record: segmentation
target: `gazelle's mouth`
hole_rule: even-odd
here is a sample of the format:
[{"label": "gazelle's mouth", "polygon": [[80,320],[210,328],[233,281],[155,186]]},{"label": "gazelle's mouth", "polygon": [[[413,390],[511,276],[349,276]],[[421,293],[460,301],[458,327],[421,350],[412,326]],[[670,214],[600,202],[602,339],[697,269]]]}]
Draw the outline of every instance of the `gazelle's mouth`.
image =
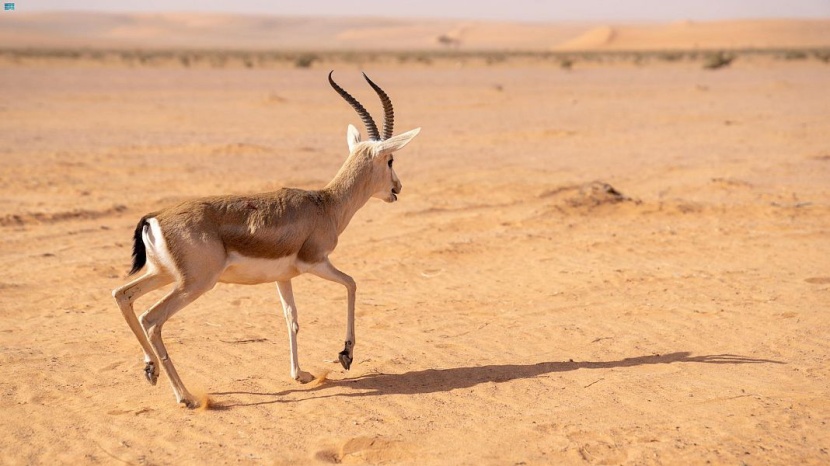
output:
[{"label": "gazelle's mouth", "polygon": [[398,197],[396,193],[393,191],[391,192],[392,202],[397,201]]}]

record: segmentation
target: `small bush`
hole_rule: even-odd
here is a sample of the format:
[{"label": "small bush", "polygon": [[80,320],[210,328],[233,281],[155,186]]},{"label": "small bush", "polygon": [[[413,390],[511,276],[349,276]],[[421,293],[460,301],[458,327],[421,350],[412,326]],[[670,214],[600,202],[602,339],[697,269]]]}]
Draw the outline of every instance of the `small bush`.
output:
[{"label": "small bush", "polygon": [[299,56],[295,60],[295,66],[298,68],[310,68],[314,62],[320,58],[313,54],[304,54]]},{"label": "small bush", "polygon": [[786,60],[804,60],[808,58],[807,52],[796,50],[789,50],[784,53],[783,58]]},{"label": "small bush", "polygon": [[492,65],[501,63],[506,62],[507,58],[505,54],[491,53],[486,55],[485,61],[487,65]]},{"label": "small bush", "polygon": [[450,47],[457,48],[460,46],[461,42],[459,39],[451,37],[445,34],[441,34],[443,35],[438,36],[436,40],[440,44],[446,47]]},{"label": "small bush", "polygon": [[716,52],[718,53],[711,54],[705,57],[704,61],[703,68],[709,70],[713,70],[718,69],[729,66],[735,58],[734,56],[727,54],[723,52]]},{"label": "small bush", "polygon": [[814,57],[819,60],[825,63],[830,63],[830,51],[817,51],[815,52],[814,53]]},{"label": "small bush", "polygon": [[663,52],[658,54],[658,58],[663,61],[672,62],[678,61],[683,59],[683,54],[678,52]]}]

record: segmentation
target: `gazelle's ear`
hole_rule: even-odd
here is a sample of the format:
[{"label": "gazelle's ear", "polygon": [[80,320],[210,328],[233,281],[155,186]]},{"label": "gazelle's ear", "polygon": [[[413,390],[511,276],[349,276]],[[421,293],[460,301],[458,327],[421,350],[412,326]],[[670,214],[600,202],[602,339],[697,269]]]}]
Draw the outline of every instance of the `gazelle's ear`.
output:
[{"label": "gazelle's ear", "polygon": [[361,142],[361,137],[359,132],[353,125],[349,124],[347,131],[347,142],[350,153],[357,144]]},{"label": "gazelle's ear", "polygon": [[385,140],[377,142],[375,150],[376,155],[380,155],[398,151],[406,145],[419,133],[421,128],[417,128]]}]

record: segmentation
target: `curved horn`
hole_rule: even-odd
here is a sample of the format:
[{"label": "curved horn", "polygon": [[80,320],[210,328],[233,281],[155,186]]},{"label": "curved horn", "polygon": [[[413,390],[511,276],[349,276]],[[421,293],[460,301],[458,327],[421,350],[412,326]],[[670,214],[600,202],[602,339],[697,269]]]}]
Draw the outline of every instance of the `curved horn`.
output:
[{"label": "curved horn", "polygon": [[377,85],[373,81],[369,79],[367,75],[363,73],[364,78],[375,91],[379,97],[382,103],[384,112],[383,141],[389,138],[393,135],[394,117],[394,111],[392,103],[387,94]]},{"label": "curved horn", "polygon": [[337,93],[358,113],[364,124],[368,133],[369,139],[379,140],[380,138],[376,124],[369,113],[358,101],[342,88],[334,82],[332,78],[333,70],[329,74],[328,79],[330,84]]}]

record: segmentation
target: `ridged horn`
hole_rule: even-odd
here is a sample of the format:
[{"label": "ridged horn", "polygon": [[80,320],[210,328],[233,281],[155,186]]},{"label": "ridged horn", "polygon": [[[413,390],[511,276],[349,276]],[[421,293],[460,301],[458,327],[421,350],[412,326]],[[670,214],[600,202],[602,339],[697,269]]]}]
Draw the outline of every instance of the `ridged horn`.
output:
[{"label": "ridged horn", "polygon": [[378,95],[383,105],[384,114],[383,135],[382,140],[388,139],[393,135],[394,119],[394,109],[391,100],[385,92],[377,85],[364,73],[363,74],[365,79]]},{"label": "ridged horn", "polygon": [[332,87],[358,114],[363,122],[368,134],[369,140],[380,140],[380,137],[377,126],[369,113],[358,101],[336,83],[332,78],[333,70],[329,73],[328,78],[329,82]]}]

